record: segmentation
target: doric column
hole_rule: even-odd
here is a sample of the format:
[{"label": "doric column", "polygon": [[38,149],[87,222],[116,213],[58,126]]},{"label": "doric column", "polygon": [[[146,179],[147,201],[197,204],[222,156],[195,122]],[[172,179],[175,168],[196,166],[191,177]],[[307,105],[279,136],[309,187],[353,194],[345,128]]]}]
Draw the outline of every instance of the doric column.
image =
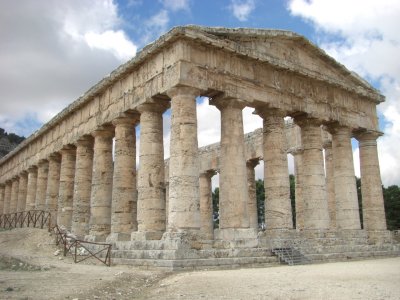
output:
[{"label": "doric column", "polygon": [[17,206],[17,212],[20,212],[25,211],[26,206],[27,192],[28,174],[25,170],[24,172],[20,173],[19,180],[18,203]]},{"label": "doric column", "polygon": [[303,182],[302,174],[303,174],[302,170],[303,166],[302,161],[303,148],[299,147],[291,150],[291,154],[293,155],[294,159],[295,182],[295,200],[296,222],[296,229],[300,230],[304,229],[304,201],[302,195],[302,180]]},{"label": "doric column", "polygon": [[48,176],[48,161],[43,159],[39,161],[38,166],[36,194],[35,201],[35,209],[38,210],[45,210],[46,208],[45,203],[46,199],[46,195]]},{"label": "doric column", "polygon": [[275,109],[264,108],[256,111],[263,119],[263,145],[264,167],[265,206],[265,220],[267,229],[293,229],[292,213],[290,195],[290,187],[287,157],[287,149],[285,133],[285,125],[284,121],[285,113]]},{"label": "doric column", "polygon": [[48,181],[46,193],[46,209],[51,215],[51,226],[55,226],[57,222],[58,203],[59,189],[60,179],[61,157],[59,153],[54,153],[49,156],[49,164]]},{"label": "doric column", "polygon": [[168,94],[171,98],[171,130],[170,151],[169,174],[169,203],[168,230],[171,232],[193,230],[200,230],[200,224],[199,180],[199,168],[196,109],[196,98],[200,93],[195,88],[187,87],[176,87],[169,90]]},{"label": "doric column", "polygon": [[332,145],[332,141],[324,141],[323,145],[325,152],[325,167],[326,185],[327,197],[328,207],[330,219],[330,228],[335,230],[336,226],[336,213],[335,186],[334,171],[333,158]]},{"label": "doric column", "polygon": [[256,187],[255,172],[255,168],[259,163],[259,159],[251,159],[246,162],[247,170],[247,176],[248,198],[248,206],[249,224],[250,228],[254,228],[254,229],[258,230],[258,219],[257,202]]},{"label": "doric column", "polygon": [[5,214],[9,214],[10,212],[10,204],[11,198],[12,182],[11,180],[7,180],[5,184],[4,201],[3,213]]},{"label": "doric column", "polygon": [[112,195],[111,228],[111,234],[108,240],[130,240],[132,230],[137,230],[137,210],[136,187],[136,137],[135,124],[138,122],[139,116],[135,114],[130,115],[126,114],[125,116],[118,118],[113,121],[115,128],[114,172],[113,174]]},{"label": "doric column", "polygon": [[5,188],[5,184],[1,183],[0,184],[0,214],[1,216],[4,212],[4,204]]},{"label": "doric column", "polygon": [[33,210],[35,209],[36,205],[35,206],[36,200],[37,179],[38,174],[38,170],[36,166],[32,166],[28,168],[28,177],[27,194],[26,207],[26,211]]},{"label": "doric column", "polygon": [[58,226],[63,226],[69,231],[71,230],[72,216],[73,201],[74,185],[75,167],[76,159],[76,150],[75,146],[69,145],[60,150],[61,158],[60,178],[58,199],[57,216],[57,222]]},{"label": "doric column", "polygon": [[330,126],[329,129],[332,135],[332,147],[333,155],[334,177],[336,212],[336,225],[337,229],[361,229],[359,213],[358,199],[357,192],[355,174],[354,170],[353,157],[351,141],[352,132],[350,128],[343,126]]},{"label": "doric column", "polygon": [[89,240],[100,241],[104,241],[110,233],[111,227],[111,210],[112,192],[113,170],[113,165],[112,154],[114,131],[113,127],[103,127],[91,133],[94,137],[94,148],[93,167],[92,178],[91,199],[90,208],[91,212],[89,228]]},{"label": "doric column", "polygon": [[377,148],[377,144],[376,140],[381,134],[377,132],[365,132],[357,135],[356,137],[359,142],[360,168],[363,215],[363,227],[367,230],[387,230],[383,197]]},{"label": "doric column", "polygon": [[323,230],[329,228],[329,215],[326,195],[325,178],[324,165],[322,149],[322,142],[320,125],[321,123],[315,119],[304,117],[298,117],[294,120],[301,128],[301,137],[303,146],[302,163],[302,196],[304,203],[304,229],[312,229]]},{"label": "doric column", "polygon": [[93,158],[93,136],[84,136],[77,141],[76,146],[76,159],[75,174],[74,187],[73,206],[71,230],[72,233],[81,238],[85,237],[89,232],[91,186],[92,182]]},{"label": "doric column", "polygon": [[167,108],[167,103],[159,103],[155,101],[154,102],[142,104],[137,108],[140,112],[140,148],[138,178],[138,194],[137,213],[138,231],[132,234],[132,239],[160,239],[166,228],[166,209],[164,185],[164,159],[163,136],[163,119],[162,114]]},{"label": "doric column", "polygon": [[9,212],[12,213],[16,213],[17,211],[18,200],[19,182],[19,176],[15,176],[12,180],[11,196]]},{"label": "doric column", "polygon": [[244,139],[242,110],[245,106],[245,104],[235,99],[220,98],[213,100],[212,104],[216,106],[221,112],[221,128],[220,181],[219,203],[220,211],[220,229],[234,229],[249,228],[248,207],[247,172],[245,155],[244,154]]},{"label": "doric column", "polygon": [[201,228],[201,232],[205,239],[211,240],[214,238],[213,215],[212,193],[212,189],[211,178],[215,175],[215,171],[211,170],[200,174],[199,181],[200,203]]}]

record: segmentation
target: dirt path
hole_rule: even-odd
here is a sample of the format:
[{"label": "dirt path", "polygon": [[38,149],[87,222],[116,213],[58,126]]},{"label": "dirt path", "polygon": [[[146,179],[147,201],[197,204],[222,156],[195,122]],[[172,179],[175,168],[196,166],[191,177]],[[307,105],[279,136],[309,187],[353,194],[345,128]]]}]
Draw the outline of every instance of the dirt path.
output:
[{"label": "dirt path", "polygon": [[290,267],[286,266],[270,268],[189,272],[171,274],[160,271],[148,271],[126,266],[114,266],[110,268],[101,265],[81,264],[74,264],[71,258],[62,258],[54,255],[55,248],[53,239],[45,230],[29,229],[16,229],[11,231],[0,232],[0,299],[247,299],[400,299],[400,257],[386,259]]}]

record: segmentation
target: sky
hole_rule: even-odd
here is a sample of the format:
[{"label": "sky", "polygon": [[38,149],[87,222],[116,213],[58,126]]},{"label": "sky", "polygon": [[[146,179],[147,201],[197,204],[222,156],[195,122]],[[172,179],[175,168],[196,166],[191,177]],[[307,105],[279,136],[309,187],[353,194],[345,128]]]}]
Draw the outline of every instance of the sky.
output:
[{"label": "sky", "polygon": [[[290,30],[302,35],[317,45],[349,69],[358,73],[386,96],[386,101],[378,106],[378,112],[381,130],[385,135],[378,140],[382,179],[385,186],[395,184],[400,185],[400,91],[400,0],[203,0],[17,0],[0,0],[0,127],[19,135],[29,136],[114,69],[134,56],[142,48],[175,26],[191,24],[207,26],[265,28]],[[208,99],[199,99],[197,108],[199,139],[199,146],[220,141],[220,114],[216,108],[208,105]],[[263,126],[260,117],[252,115],[252,109],[246,108],[243,112],[245,133]],[[164,115],[164,135],[166,157],[169,152],[169,112]],[[353,143],[355,172],[359,176],[359,164],[357,143]],[[261,177],[262,167],[257,167],[256,172]]]}]

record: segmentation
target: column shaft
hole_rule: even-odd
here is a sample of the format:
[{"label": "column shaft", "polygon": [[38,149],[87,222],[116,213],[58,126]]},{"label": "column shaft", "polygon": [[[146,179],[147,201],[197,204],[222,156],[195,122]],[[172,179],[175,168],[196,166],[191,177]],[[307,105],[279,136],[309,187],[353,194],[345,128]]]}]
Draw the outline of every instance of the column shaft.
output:
[{"label": "column shaft", "polygon": [[27,192],[28,174],[27,172],[22,172],[20,175],[19,185],[18,198],[17,211],[20,212],[25,211],[26,205]]},{"label": "column shaft", "polygon": [[361,186],[363,209],[363,227],[367,230],[387,230],[382,189],[377,148],[377,144],[376,140],[379,136],[379,134],[374,132],[367,132],[357,136],[359,143],[360,162]]},{"label": "column shaft", "polygon": [[296,123],[301,127],[301,136],[303,147],[302,164],[303,166],[302,171],[302,195],[304,202],[304,229],[311,229],[324,230],[329,228],[329,218],[328,205],[326,195],[325,179],[324,164],[322,150],[322,142],[320,126],[318,120],[303,118],[301,119],[295,119]]},{"label": "column shaft", "polygon": [[171,99],[171,130],[170,153],[169,188],[169,204],[168,231],[200,230],[199,176],[198,142],[197,133],[196,96],[200,94],[196,89],[185,87],[178,87],[167,91]]},{"label": "column shaft", "polygon": [[35,166],[28,168],[28,179],[27,192],[26,209],[27,211],[35,209],[36,197],[37,181],[38,171],[36,166]]},{"label": "column shaft", "polygon": [[166,228],[166,209],[164,183],[164,159],[163,136],[163,119],[162,114],[166,107],[165,105],[156,103],[150,103],[139,106],[140,116],[140,151],[139,158],[140,164],[138,174],[138,209],[137,213],[138,227],[138,232],[135,238],[160,239]]},{"label": "column shaft", "polygon": [[336,227],[339,229],[360,229],[361,227],[360,223],[358,201],[352,149],[351,140],[351,129],[338,126],[332,129],[332,144],[334,173],[335,197],[336,211]]},{"label": "column shaft", "polygon": [[335,230],[336,226],[336,209],[335,190],[334,167],[333,163],[333,159],[332,144],[330,143],[324,143],[325,157],[325,163],[326,181],[327,199],[328,203],[328,207],[330,219],[330,228]]},{"label": "column shaft", "polygon": [[265,220],[267,229],[292,229],[293,225],[291,204],[290,195],[290,186],[288,168],[284,118],[284,114],[280,111],[268,109],[265,109],[259,112],[263,119],[263,145],[264,167],[265,206]]},{"label": "column shaft", "polygon": [[221,112],[221,144],[220,167],[220,207],[220,229],[232,229],[249,228],[248,205],[247,175],[246,162],[244,151],[244,137],[242,111],[244,104],[234,99],[221,99],[212,100]]},{"label": "column shaft", "polygon": [[254,228],[254,229],[258,230],[258,219],[257,202],[256,187],[255,172],[255,168],[259,163],[258,159],[254,159],[252,160],[248,160],[246,164],[247,168],[248,198],[248,204],[249,224],[250,228]]},{"label": "column shaft", "polygon": [[11,198],[12,182],[10,179],[8,182],[7,180],[5,185],[4,200],[4,204],[3,213],[5,214],[9,214],[10,212],[10,204]]},{"label": "column shaft", "polygon": [[112,191],[111,233],[115,239],[119,240],[123,239],[130,240],[130,235],[133,230],[137,231],[137,210],[136,187],[136,136],[135,125],[138,120],[138,116],[134,115],[129,117],[119,118],[113,121],[115,128],[115,134],[114,169]]},{"label": "column shaft", "polygon": [[4,214],[4,204],[5,188],[5,184],[0,184],[0,215]]},{"label": "column shaft", "polygon": [[199,181],[200,203],[201,228],[201,232],[205,239],[212,240],[214,237],[213,216],[212,193],[211,179],[215,172],[213,171],[208,171],[208,172],[200,174]]},{"label": "column shaft", "polygon": [[73,201],[74,183],[75,170],[76,156],[76,149],[72,146],[68,146],[68,148],[65,148],[60,151],[61,155],[61,162],[60,177],[57,213],[57,222],[58,226],[63,226],[69,231],[71,230],[72,216]]},{"label": "column shaft", "polygon": [[107,127],[107,128],[97,130],[93,132],[94,140],[94,147],[93,168],[92,177],[91,200],[91,212],[89,230],[89,239],[93,240],[104,241],[111,231],[111,210],[112,192],[113,170],[112,149],[113,145],[112,141],[114,133],[112,128]]},{"label": "column shaft", "polygon": [[45,203],[46,199],[46,195],[48,176],[48,161],[46,160],[40,160],[38,166],[37,184],[36,188],[35,207],[36,210],[45,210],[46,208]]},{"label": "column shaft", "polygon": [[73,209],[72,222],[71,229],[72,233],[79,237],[83,237],[89,234],[90,206],[93,163],[93,137],[89,136],[85,136],[77,141],[75,177],[74,184]]},{"label": "column shaft", "polygon": [[60,177],[60,173],[61,163],[60,165],[61,158],[59,154],[52,154],[49,158],[49,162],[48,181],[46,193],[46,209],[51,215],[51,226],[55,226],[57,222],[58,202],[59,191]]},{"label": "column shaft", "polygon": [[17,211],[18,199],[19,181],[19,177],[15,177],[12,181],[11,195],[10,206],[9,211],[10,209],[10,213],[16,213]]}]

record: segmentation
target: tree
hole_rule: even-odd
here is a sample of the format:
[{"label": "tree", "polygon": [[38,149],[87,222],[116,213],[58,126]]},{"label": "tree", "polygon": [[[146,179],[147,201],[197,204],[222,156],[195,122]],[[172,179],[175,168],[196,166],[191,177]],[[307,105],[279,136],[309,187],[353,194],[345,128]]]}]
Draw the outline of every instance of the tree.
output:
[{"label": "tree", "polygon": [[388,230],[396,230],[400,229],[400,189],[397,185],[393,185],[386,188],[383,187],[383,193],[385,210],[387,226]]},{"label": "tree", "polygon": [[258,224],[262,224],[265,223],[265,196],[264,181],[260,179],[259,178],[256,182],[256,190],[257,208]]},{"label": "tree", "polygon": [[212,198],[213,212],[213,216],[214,228],[219,228],[219,187],[216,187],[212,193]]}]

